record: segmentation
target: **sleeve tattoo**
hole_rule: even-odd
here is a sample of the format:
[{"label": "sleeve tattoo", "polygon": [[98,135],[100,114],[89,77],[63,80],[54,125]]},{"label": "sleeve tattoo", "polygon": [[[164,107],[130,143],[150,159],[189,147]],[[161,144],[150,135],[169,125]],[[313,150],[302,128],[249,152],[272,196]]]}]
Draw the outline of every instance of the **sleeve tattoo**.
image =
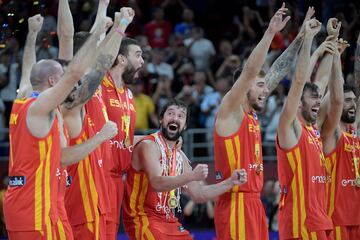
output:
[{"label": "sleeve tattoo", "polygon": [[296,55],[300,48],[302,41],[302,37],[296,37],[292,43],[289,46],[275,61],[272,65],[268,73],[266,74],[265,79],[265,80],[270,93],[271,92],[275,89],[278,84],[288,73],[294,60]]},{"label": "sleeve tattoo", "polygon": [[114,56],[101,54],[97,58],[95,63],[92,69],[88,73],[84,75],[80,81],[81,85],[71,93],[65,102],[65,107],[69,110],[81,104],[85,103],[92,97],[102,80],[106,72],[111,66]]}]

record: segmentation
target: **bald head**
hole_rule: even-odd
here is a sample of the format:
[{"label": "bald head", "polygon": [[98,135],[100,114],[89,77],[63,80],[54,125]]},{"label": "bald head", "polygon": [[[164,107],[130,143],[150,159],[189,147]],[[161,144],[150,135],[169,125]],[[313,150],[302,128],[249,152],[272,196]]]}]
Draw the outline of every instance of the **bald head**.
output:
[{"label": "bald head", "polygon": [[49,79],[52,79],[54,84],[58,81],[60,76],[63,74],[63,70],[61,65],[57,62],[55,60],[45,59],[46,60],[41,60],[34,65],[31,71],[30,78],[31,83],[34,90],[37,89],[42,88],[47,84]]}]

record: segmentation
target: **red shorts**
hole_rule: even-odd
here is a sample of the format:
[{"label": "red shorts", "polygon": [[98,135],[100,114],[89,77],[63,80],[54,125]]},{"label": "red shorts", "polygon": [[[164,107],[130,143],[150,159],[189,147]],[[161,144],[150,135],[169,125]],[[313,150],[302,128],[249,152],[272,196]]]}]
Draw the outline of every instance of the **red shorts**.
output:
[{"label": "red shorts", "polygon": [[57,224],[54,231],[54,235],[55,235],[54,239],[63,240],[73,240],[74,238],[70,223],[69,222],[68,220],[60,220],[60,217],[59,220],[58,219]]},{"label": "red shorts", "polygon": [[347,240],[360,239],[360,225],[357,225],[353,226],[335,226],[334,229],[334,234],[333,232],[334,238],[336,240]]},{"label": "red shorts", "polygon": [[74,239],[85,239],[89,240],[92,239],[97,240],[102,239],[106,239],[106,217],[105,215],[101,215],[94,221],[96,222],[90,222],[82,224],[80,224],[72,226],[73,233],[74,235]]},{"label": "red shorts", "polygon": [[251,240],[255,239],[268,240],[268,230],[264,208],[260,198],[260,194],[256,193],[246,193],[238,192],[236,193],[226,193],[220,196],[215,205],[214,216],[217,239],[226,240]]},{"label": "red shorts", "polygon": [[63,224],[59,219],[56,225],[52,225],[51,229],[49,229],[45,227],[43,231],[8,231],[8,238],[11,240],[25,240],[23,239],[30,240],[50,240],[57,239],[66,240],[70,239],[70,240],[74,239],[72,233],[71,229],[69,229],[70,225],[69,224],[66,228],[65,225],[67,224]]},{"label": "red shorts", "polygon": [[110,202],[110,206],[111,208],[106,221],[115,222],[118,226],[120,222],[120,212],[124,194],[124,183],[121,176],[119,175],[118,177],[114,176],[110,176],[106,178],[106,179],[108,183],[108,193]]},{"label": "red shorts", "polygon": [[117,239],[117,235],[119,228],[119,224],[115,222],[111,221],[106,221],[106,240],[115,240]]},{"label": "red shorts", "polygon": [[[159,240],[192,240],[192,238],[187,230],[185,230],[179,222],[167,222],[162,220],[158,218],[147,218],[146,221],[138,221],[142,223],[140,226],[135,224],[132,222],[125,222],[125,230],[130,240],[146,240],[150,239]],[[143,220],[146,218],[145,216]]]},{"label": "red shorts", "polygon": [[[305,239],[314,240],[333,240],[333,232],[334,231],[330,230],[318,231],[309,232],[307,233],[308,237],[306,238],[301,238],[303,237],[297,238],[286,238],[286,240],[301,240]],[[285,240],[285,239],[280,236],[280,240]]]}]

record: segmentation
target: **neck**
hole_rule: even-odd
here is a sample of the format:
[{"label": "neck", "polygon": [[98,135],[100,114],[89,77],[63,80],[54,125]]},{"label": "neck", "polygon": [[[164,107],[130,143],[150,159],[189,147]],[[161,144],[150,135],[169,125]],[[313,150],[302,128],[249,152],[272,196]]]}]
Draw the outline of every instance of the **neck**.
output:
[{"label": "neck", "polygon": [[301,123],[305,124],[307,126],[312,126],[315,124],[311,122],[306,120],[302,115],[301,112],[301,110],[298,110],[298,114],[297,115]]},{"label": "neck", "polygon": [[172,149],[174,147],[178,140],[172,141],[173,140],[169,140],[163,136],[162,132],[160,130],[160,133],[163,139],[169,148]]},{"label": "neck", "polygon": [[244,111],[248,113],[253,112],[255,112],[256,114],[256,112],[250,105],[248,101],[247,101],[245,105],[244,103]]},{"label": "neck", "polygon": [[122,71],[119,66],[120,65],[117,65],[115,66],[109,70],[111,76],[114,82],[116,87],[118,88],[122,88],[126,85],[125,84],[122,79]]}]

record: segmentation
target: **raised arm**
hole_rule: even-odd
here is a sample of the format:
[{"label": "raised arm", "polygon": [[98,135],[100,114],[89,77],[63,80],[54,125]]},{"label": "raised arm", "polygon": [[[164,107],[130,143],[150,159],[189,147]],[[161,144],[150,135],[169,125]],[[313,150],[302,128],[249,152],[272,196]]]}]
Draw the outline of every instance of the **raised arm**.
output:
[{"label": "raised arm", "polygon": [[59,54],[58,58],[61,59],[70,61],[73,57],[73,43],[74,29],[73,20],[69,5],[68,0],[59,0],[58,13],[57,33],[59,41]]},{"label": "raised arm", "polygon": [[91,33],[93,33],[95,29],[96,24],[101,20],[101,19],[106,17],[107,9],[107,8],[109,4],[110,0],[99,0],[99,3],[95,20],[94,24],[91,29],[90,32]]},{"label": "raised arm", "polygon": [[335,130],[336,130],[339,124],[342,113],[344,97],[343,88],[344,80],[342,74],[341,65],[340,54],[337,49],[333,59],[331,75],[329,83],[329,104],[325,106],[328,110],[327,112],[327,116],[324,122],[321,127],[321,133],[322,139],[324,143],[324,152],[329,153],[335,148],[336,144],[334,137]]},{"label": "raised arm", "polygon": [[21,79],[20,82],[19,91],[16,98],[21,98],[30,96],[33,90],[30,80],[30,76],[31,70],[33,66],[36,62],[36,49],[35,51],[36,43],[36,39],[38,34],[41,29],[43,22],[43,17],[39,14],[36,15],[28,19],[28,28],[29,32],[28,32],[24,48],[24,51],[22,65]]},{"label": "raised arm", "polygon": [[306,22],[305,30],[305,34],[304,38],[303,45],[300,51],[296,68],[295,77],[293,81],[289,92],[288,97],[285,103],[279,120],[278,131],[278,138],[280,147],[283,148],[288,149],[296,145],[299,139],[300,135],[295,133],[300,129],[300,123],[296,120],[296,116],[300,102],[304,86],[310,75],[309,63],[310,61],[310,50],[312,42],[314,37],[319,31],[321,27],[321,23],[315,19],[312,19]]},{"label": "raised arm", "polygon": [[341,27],[341,23],[336,18],[332,18],[328,20],[327,26],[327,30],[328,36],[325,40],[314,53],[311,57],[311,67],[310,71],[312,72],[312,70],[316,63],[317,59],[325,54],[316,73],[315,80],[315,84],[319,87],[321,96],[324,96],[326,88],[328,83],[332,65],[333,61],[333,55],[336,51],[336,41],[339,35]]},{"label": "raised arm", "polygon": [[115,13],[114,24],[109,33],[101,43],[98,48],[99,52],[93,58],[97,60],[93,64],[91,70],[87,74],[83,76],[81,80],[82,84],[81,85],[74,94],[73,101],[65,103],[65,108],[69,110],[75,107],[86,103],[92,96],[101,82],[106,72],[111,66],[115,60],[117,56],[120,47],[121,41],[125,35],[124,33],[128,25],[132,22],[134,15],[134,11],[130,8],[122,8],[120,12]]},{"label": "raised arm", "polygon": [[134,167],[138,170],[144,170],[148,177],[152,187],[154,191],[159,192],[164,192],[172,190],[183,186],[188,183],[192,181],[196,181],[205,180],[208,174],[208,168],[206,164],[200,164],[192,171],[188,171],[180,175],[176,176],[163,176],[161,167],[159,163],[160,153],[158,146],[154,142],[145,140],[135,146],[133,153],[133,166],[137,165],[142,167]]},{"label": "raised arm", "polygon": [[[104,21],[101,27],[99,24],[99,28],[98,34],[91,35],[82,48],[78,52],[70,63],[61,79],[52,87],[44,91],[39,95],[37,100],[32,104],[29,110],[30,114],[41,116],[48,115],[52,111],[58,107],[65,99],[71,91],[80,78],[84,75],[85,71],[92,65],[89,64],[93,61],[95,53],[93,53],[99,51],[96,48],[96,43],[98,39],[102,28],[102,32],[105,28],[105,23]],[[103,59],[101,64],[105,65],[106,63]]]},{"label": "raised arm", "polygon": [[315,12],[314,7],[309,7],[307,12],[302,26],[299,32],[296,37],[293,41],[283,53],[275,60],[265,78],[266,83],[270,93],[275,89],[280,81],[287,75],[291,68],[292,63],[296,57],[302,43],[304,35],[305,22],[311,19]]},{"label": "raised arm", "polygon": [[290,18],[289,16],[283,19],[283,16],[286,14],[287,8],[285,8],[285,3],[282,6],[271,19],[268,29],[265,32],[261,40],[252,52],[247,60],[243,69],[239,77],[236,81],[231,90],[227,93],[222,102],[218,114],[218,118],[226,118],[233,112],[240,113],[240,117],[242,120],[243,115],[242,111],[239,112],[240,107],[246,98],[248,92],[257,75],[260,71],[265,60],[265,58],[271,43],[276,32],[281,31],[284,27]]},{"label": "raised arm", "polygon": [[60,161],[62,165],[70,165],[78,162],[83,159],[87,156],[104,142],[111,139],[113,137],[118,133],[117,124],[111,121],[107,121],[104,125],[99,133],[90,138],[83,143],[67,147],[61,149],[61,157]]}]

